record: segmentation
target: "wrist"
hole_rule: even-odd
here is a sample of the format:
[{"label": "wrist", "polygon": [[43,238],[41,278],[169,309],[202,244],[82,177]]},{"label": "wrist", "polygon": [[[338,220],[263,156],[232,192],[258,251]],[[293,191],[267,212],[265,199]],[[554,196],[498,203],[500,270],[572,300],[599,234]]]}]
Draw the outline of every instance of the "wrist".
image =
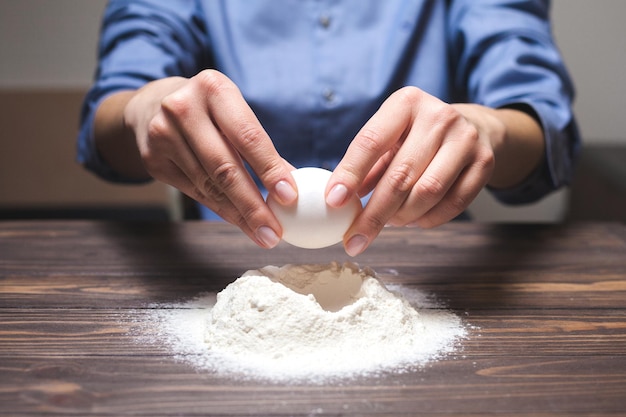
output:
[{"label": "wrist", "polygon": [[510,188],[524,181],[539,165],[545,152],[544,135],[537,118],[527,112],[514,107],[495,109],[475,104],[457,104],[452,105],[471,122],[475,125],[479,132],[479,136],[487,142],[494,152],[495,167],[488,185],[494,188]]},{"label": "wrist", "polygon": [[127,124],[125,120],[125,113],[128,103],[134,97],[135,91],[121,91],[111,95],[102,101],[96,113],[94,125],[94,139],[97,151],[100,156],[113,171],[124,177],[135,180],[143,180],[149,178],[142,165],[133,130]]}]

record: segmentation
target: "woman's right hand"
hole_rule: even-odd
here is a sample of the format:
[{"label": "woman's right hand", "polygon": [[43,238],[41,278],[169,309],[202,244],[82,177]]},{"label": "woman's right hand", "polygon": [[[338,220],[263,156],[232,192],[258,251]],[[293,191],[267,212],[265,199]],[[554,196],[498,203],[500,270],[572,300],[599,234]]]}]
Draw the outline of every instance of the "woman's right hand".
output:
[{"label": "woman's right hand", "polygon": [[[272,142],[235,84],[223,74],[213,70],[205,70],[191,78],[172,77],[152,82],[129,94],[123,107],[122,124],[134,139],[138,158],[146,174],[172,186],[215,212],[225,220],[236,225],[261,247],[270,248],[277,245],[282,234],[281,226],[266,204],[254,181],[246,169],[244,162],[248,163],[267,189],[275,195],[281,203],[290,204],[297,198],[296,186],[290,172],[294,168],[279,155]],[[107,158],[115,157],[109,149]]]}]

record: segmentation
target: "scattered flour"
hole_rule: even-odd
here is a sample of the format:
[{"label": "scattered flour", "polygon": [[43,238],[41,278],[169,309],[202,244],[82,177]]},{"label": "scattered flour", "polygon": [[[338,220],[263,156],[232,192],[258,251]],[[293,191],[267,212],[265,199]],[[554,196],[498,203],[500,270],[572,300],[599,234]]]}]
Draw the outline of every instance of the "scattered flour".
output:
[{"label": "scattered flour", "polygon": [[401,372],[416,368],[455,350],[460,339],[466,336],[466,330],[459,317],[443,308],[418,291],[399,286],[384,286],[371,269],[359,269],[357,265],[332,263],[328,265],[288,265],[281,268],[270,266],[248,272],[217,294],[204,294],[193,300],[166,308],[155,307],[153,320],[159,326],[159,336],[176,356],[197,368],[234,376],[278,380],[322,380],[330,378],[345,378],[384,371]]}]

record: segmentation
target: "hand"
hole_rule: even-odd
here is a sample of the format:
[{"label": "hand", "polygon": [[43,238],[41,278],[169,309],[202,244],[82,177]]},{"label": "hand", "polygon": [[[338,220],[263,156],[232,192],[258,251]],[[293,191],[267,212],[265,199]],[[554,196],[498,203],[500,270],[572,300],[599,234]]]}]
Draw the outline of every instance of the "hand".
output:
[{"label": "hand", "polygon": [[[497,110],[470,104],[449,105],[414,87],[405,87],[391,95],[355,137],[333,174],[327,187],[327,203],[332,206],[341,206],[349,194],[357,192],[361,197],[374,190],[369,202],[344,236],[344,245],[348,254],[354,256],[365,250],[385,225],[410,225],[429,228],[443,224],[463,212],[492,177],[497,153],[509,152],[507,124],[509,113],[502,119]],[[533,151],[515,175],[499,175],[509,181],[515,181],[535,166],[544,148],[530,146]],[[543,137],[538,127],[533,131],[532,143],[543,143]],[[516,114],[510,120],[517,120],[518,112],[526,123],[531,117],[517,110],[505,110]]]},{"label": "hand", "polygon": [[139,156],[147,174],[173,186],[192,198],[210,208],[227,221],[238,226],[260,246],[268,248],[276,246],[282,234],[281,226],[265,203],[257,187],[244,165],[245,160],[268,189],[272,190],[282,203],[289,204],[297,198],[296,187],[290,172],[294,168],[279,156],[270,139],[232,81],[218,71],[206,70],[189,79],[174,77],[152,82],[135,92],[127,102],[123,113],[125,125],[133,132]]}]

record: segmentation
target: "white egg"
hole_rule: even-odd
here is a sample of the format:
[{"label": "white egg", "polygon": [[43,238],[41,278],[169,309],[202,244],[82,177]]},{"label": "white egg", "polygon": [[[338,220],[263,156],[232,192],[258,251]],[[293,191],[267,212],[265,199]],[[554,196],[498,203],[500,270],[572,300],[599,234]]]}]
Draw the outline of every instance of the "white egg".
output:
[{"label": "white egg", "polygon": [[297,247],[312,249],[330,246],[342,241],[343,236],[363,207],[356,193],[343,207],[334,208],[327,205],[325,201],[325,189],[332,172],[319,168],[306,167],[295,170],[292,174],[298,189],[298,198],[296,203],[286,206],[280,204],[270,196],[266,201],[283,228],[283,240]]}]

